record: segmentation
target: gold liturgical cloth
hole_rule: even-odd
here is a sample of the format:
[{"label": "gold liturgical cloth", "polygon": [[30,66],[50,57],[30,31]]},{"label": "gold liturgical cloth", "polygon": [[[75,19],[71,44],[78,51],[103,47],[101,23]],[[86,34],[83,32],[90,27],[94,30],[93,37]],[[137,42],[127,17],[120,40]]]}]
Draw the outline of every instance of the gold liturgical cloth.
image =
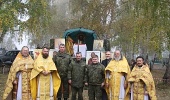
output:
[{"label": "gold liturgical cloth", "polygon": [[[112,60],[105,69],[106,73],[108,71],[110,72],[110,76],[108,80],[108,78],[106,78],[106,83],[110,84],[109,85],[108,89],[107,87],[106,90],[108,97],[109,100],[117,100],[121,99],[119,97],[120,93],[121,79],[125,74],[126,76],[125,83],[127,83],[127,79],[128,79],[130,73],[130,69],[126,59],[124,56],[123,59],[118,61]],[[128,95],[127,95],[129,88],[129,87],[128,85],[125,91],[125,100],[128,100]]]},{"label": "gold liturgical cloth", "polygon": [[[30,82],[29,80],[30,80],[31,69],[33,68],[33,64],[34,62],[31,56],[26,57],[26,58],[21,55],[21,53],[18,53],[18,54],[13,63],[10,69],[10,71],[8,75],[8,77],[5,88],[3,96],[3,100],[15,100],[19,98],[23,100],[31,100]],[[18,98],[17,96],[18,94]]]}]

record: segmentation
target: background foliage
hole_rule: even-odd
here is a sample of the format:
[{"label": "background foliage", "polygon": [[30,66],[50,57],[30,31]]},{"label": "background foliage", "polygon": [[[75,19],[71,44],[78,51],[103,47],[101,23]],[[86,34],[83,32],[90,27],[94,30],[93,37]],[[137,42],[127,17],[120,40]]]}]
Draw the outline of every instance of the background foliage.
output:
[{"label": "background foliage", "polygon": [[[87,29],[95,30],[97,34],[99,39],[104,39],[107,34],[112,42],[112,46],[116,46],[122,49],[125,54],[131,54],[126,56],[133,57],[137,53],[143,55],[148,53],[151,54],[158,53],[159,55],[162,51],[170,48],[169,44],[170,40],[170,31],[169,27],[170,23],[170,6],[169,8],[170,0],[29,0],[25,2],[21,0],[0,0],[0,20],[1,42],[5,34],[9,31],[12,33],[15,33],[15,28],[13,27],[19,26],[19,30],[18,34],[22,37],[23,31],[27,30],[27,34],[30,35],[31,45],[37,44],[41,44],[49,43],[49,39],[52,38],[62,37],[63,32],[67,29],[71,28],[80,27],[89,28]],[[21,20],[26,14],[28,19],[24,21]]]}]

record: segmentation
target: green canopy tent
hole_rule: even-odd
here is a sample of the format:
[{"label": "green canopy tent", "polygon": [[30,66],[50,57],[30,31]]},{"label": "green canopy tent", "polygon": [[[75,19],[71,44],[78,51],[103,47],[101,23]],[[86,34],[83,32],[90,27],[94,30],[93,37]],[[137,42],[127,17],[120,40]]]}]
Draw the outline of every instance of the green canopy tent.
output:
[{"label": "green canopy tent", "polygon": [[83,34],[85,38],[84,39],[85,44],[87,45],[87,49],[88,51],[92,51],[93,49],[93,43],[96,38],[97,40],[97,33],[96,35],[95,31],[83,28],[75,28],[73,29],[69,29],[65,31],[63,36],[66,40],[69,35],[70,39],[71,37],[74,42],[78,41],[78,36],[79,34]]}]

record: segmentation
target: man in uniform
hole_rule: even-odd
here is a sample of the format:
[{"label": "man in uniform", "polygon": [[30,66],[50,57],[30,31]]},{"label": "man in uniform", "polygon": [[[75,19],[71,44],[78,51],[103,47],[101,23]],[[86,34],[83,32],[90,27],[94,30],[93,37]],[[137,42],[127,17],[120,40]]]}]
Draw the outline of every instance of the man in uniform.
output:
[{"label": "man in uniform", "polygon": [[62,96],[63,93],[63,96],[64,100],[68,100],[66,99],[69,98],[69,86],[67,77],[68,73],[68,68],[71,61],[71,56],[65,52],[65,46],[64,44],[60,44],[59,46],[59,50],[56,55],[55,55],[53,59],[56,66],[58,70],[58,72],[60,76],[61,80],[61,85],[57,95],[58,100],[61,100]]},{"label": "man in uniform", "polygon": [[56,96],[59,88],[60,86],[61,81],[59,76],[55,65],[51,57],[49,57],[49,48],[45,47],[43,47],[42,51],[37,58],[34,63],[34,67],[31,73],[30,84],[31,82],[31,91],[33,100],[56,100]]},{"label": "man in uniform", "polygon": [[130,69],[127,61],[125,57],[122,56],[119,50],[116,50],[114,53],[113,61],[112,59],[106,68],[105,67],[106,75],[106,82],[105,80],[106,84],[105,83],[106,87],[106,90],[108,97],[109,100],[125,100],[129,98],[125,96],[128,92],[128,85],[127,83],[128,77],[130,73]]},{"label": "man in uniform", "polygon": [[96,97],[96,100],[102,100],[102,91],[101,89],[104,85],[105,73],[104,75],[105,69],[105,67],[101,64],[99,62],[98,56],[96,55],[92,57],[92,64],[88,65],[87,67],[86,76],[87,74],[85,81],[85,85],[88,85],[88,92],[89,100],[95,100]]},{"label": "man in uniform", "polygon": [[78,92],[78,100],[83,100],[83,96],[82,96],[84,84],[85,74],[86,67],[84,66],[86,66],[85,61],[82,60],[82,56],[81,52],[77,52],[79,53],[76,53],[76,58],[75,62],[74,59],[70,64],[68,71],[68,81],[70,85],[71,83],[72,96],[71,100],[76,100],[76,95]]},{"label": "man in uniform", "polygon": [[153,78],[151,73],[147,64],[144,64],[144,58],[142,56],[138,56],[136,59],[137,64],[136,65],[133,69],[128,80],[128,81],[131,85],[131,99],[129,100],[157,100],[155,90],[156,92],[155,87],[155,86]]},{"label": "man in uniform", "polygon": [[6,84],[5,90],[3,96],[3,100],[30,100],[31,98],[30,83],[30,79],[31,71],[33,67],[33,64],[34,62],[32,58],[29,54],[29,48],[27,46],[23,46],[21,50],[21,52],[19,52],[14,61],[10,69],[10,70]]}]

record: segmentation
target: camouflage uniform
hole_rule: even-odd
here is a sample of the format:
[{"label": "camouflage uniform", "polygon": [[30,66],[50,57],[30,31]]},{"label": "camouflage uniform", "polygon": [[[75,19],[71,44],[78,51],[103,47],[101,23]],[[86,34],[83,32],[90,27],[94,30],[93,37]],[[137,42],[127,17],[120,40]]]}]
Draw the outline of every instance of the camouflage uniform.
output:
[{"label": "camouflage uniform", "polygon": [[104,70],[105,72],[105,68],[102,64],[98,63],[96,64],[92,64],[87,66],[87,72],[86,70],[87,80],[86,80],[88,83],[89,88],[88,86],[88,92],[89,100],[95,100],[96,97],[96,100],[102,100],[102,92],[101,87],[102,89],[101,85],[104,81],[105,77]]},{"label": "camouflage uniform", "polygon": [[76,95],[78,92],[78,100],[83,100],[83,95],[82,97],[84,82],[85,76],[85,72],[86,68],[85,65],[85,61],[82,60],[78,61],[74,60],[76,61],[73,60],[70,64],[68,71],[68,79],[71,80],[72,80],[71,87],[72,85],[72,99],[70,100],[76,100]]},{"label": "camouflage uniform", "polygon": [[62,86],[63,88],[63,98],[69,98],[69,86],[67,76],[68,72],[68,68],[71,61],[71,56],[69,54],[65,53],[63,53],[57,52],[57,53],[54,57],[54,59],[53,59],[56,66],[61,79],[61,85],[57,95],[57,98],[62,98]]}]

